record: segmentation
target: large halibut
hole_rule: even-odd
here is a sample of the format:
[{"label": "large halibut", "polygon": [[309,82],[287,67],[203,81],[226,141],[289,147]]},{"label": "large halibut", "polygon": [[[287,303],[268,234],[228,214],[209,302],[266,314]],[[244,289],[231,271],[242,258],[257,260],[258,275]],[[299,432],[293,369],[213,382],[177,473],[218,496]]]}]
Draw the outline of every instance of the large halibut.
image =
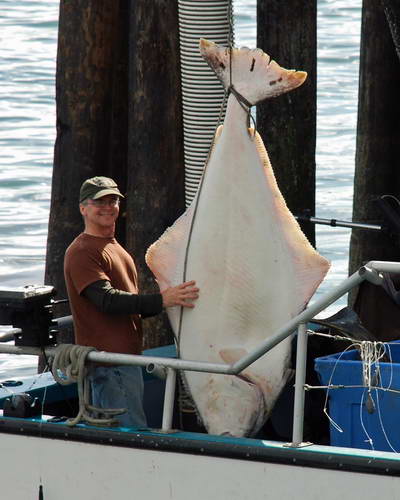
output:
[{"label": "large halibut", "polygon": [[[147,251],[146,260],[162,289],[193,279],[200,288],[200,296],[194,309],[170,308],[168,314],[179,345],[180,356],[185,359],[224,363],[233,363],[253,349],[304,308],[328,270],[330,264],[312,248],[287,206],[278,188],[261,136],[248,129],[246,106],[230,93],[224,125],[218,130],[199,190],[190,207]],[[290,355],[290,339],[286,339],[254,363],[238,376],[185,372],[185,380],[204,424],[210,434],[253,435],[266,420],[287,378]],[[200,40],[200,51],[227,89],[232,82],[237,92],[253,105],[266,98],[273,97],[297,87],[306,79],[306,73],[283,69],[260,50],[222,48],[211,42]]]}]

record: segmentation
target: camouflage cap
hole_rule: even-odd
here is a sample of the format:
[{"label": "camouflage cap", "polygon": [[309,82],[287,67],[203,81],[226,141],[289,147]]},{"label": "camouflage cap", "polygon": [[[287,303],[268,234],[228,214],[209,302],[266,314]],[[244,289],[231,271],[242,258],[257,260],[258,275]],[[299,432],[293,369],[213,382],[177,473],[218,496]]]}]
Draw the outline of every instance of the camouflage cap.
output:
[{"label": "camouflage cap", "polygon": [[87,199],[97,199],[107,195],[117,195],[120,197],[124,198],[124,197],[119,190],[117,185],[113,179],[101,176],[97,176],[84,181],[80,189],[79,202],[81,203]]}]

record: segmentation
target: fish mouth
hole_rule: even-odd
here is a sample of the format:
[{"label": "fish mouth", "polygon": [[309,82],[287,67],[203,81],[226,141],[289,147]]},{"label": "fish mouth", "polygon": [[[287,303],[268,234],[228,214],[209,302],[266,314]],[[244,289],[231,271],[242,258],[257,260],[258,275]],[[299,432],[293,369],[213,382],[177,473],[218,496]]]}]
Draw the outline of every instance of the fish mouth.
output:
[{"label": "fish mouth", "polygon": [[209,434],[218,435],[229,435],[233,437],[251,437],[257,434],[257,433],[264,423],[265,409],[264,396],[259,386],[245,377],[234,375],[219,375],[217,376],[208,377],[208,381],[203,387],[203,393],[208,393],[207,402],[205,405],[200,404],[193,398],[196,409],[196,412]]}]

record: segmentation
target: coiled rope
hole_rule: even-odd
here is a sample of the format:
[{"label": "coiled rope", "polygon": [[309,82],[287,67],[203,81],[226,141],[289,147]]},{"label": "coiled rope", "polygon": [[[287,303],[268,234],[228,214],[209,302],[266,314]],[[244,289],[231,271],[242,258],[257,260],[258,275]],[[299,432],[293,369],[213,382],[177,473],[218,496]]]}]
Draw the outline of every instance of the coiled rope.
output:
[{"label": "coiled rope", "polygon": [[[74,345],[72,344],[60,344],[56,347],[51,370],[54,378],[60,385],[68,385],[77,382],[79,405],[79,411],[76,417],[67,420],[67,425],[72,426],[76,425],[81,422],[85,422],[92,425],[105,426],[118,425],[118,421],[114,417],[125,412],[127,409],[110,409],[98,408],[90,404],[90,385],[87,376],[88,371],[86,365],[86,359],[90,352],[97,351],[94,347]],[[60,371],[62,376],[58,375]]]}]

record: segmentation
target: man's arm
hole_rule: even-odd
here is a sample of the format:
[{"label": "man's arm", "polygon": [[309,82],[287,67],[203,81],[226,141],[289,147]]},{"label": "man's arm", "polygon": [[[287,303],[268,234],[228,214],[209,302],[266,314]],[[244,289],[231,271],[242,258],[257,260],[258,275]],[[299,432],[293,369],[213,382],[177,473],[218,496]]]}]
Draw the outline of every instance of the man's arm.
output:
[{"label": "man's arm", "polygon": [[155,294],[134,294],[114,288],[108,280],[99,280],[89,285],[83,290],[82,295],[95,305],[100,311],[109,314],[139,314],[143,317],[153,316],[162,312],[163,302],[161,293]]},{"label": "man's arm", "polygon": [[195,307],[192,301],[197,299],[199,290],[195,285],[195,281],[186,282],[174,287],[168,288],[161,293],[151,294],[134,294],[114,288],[108,280],[99,280],[90,284],[83,290],[82,295],[93,303],[100,311],[110,314],[139,314],[143,317],[153,316],[160,313],[163,307],[168,307],[179,306],[191,308]]}]

